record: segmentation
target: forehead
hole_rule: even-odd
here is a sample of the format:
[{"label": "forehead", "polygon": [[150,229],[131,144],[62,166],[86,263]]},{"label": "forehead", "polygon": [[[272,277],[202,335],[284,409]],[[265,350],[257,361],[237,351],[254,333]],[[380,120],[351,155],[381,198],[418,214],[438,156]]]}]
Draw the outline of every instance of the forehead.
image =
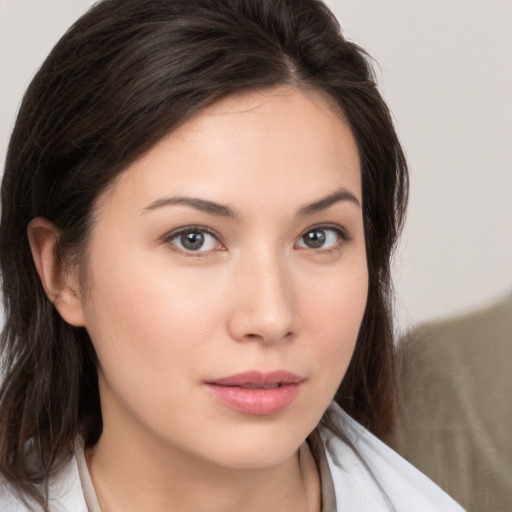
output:
[{"label": "forehead", "polygon": [[350,128],[339,108],[318,92],[300,90],[289,86],[273,89],[230,96],[205,109],[164,138],[125,171],[101,198],[103,203],[113,201],[114,195],[122,193],[126,197],[130,196],[141,205],[165,193],[190,194],[230,202],[236,202],[265,192],[269,200],[275,199],[284,204],[294,198],[299,202],[308,202],[312,197],[342,187],[348,188],[361,201],[360,167],[357,146]]}]

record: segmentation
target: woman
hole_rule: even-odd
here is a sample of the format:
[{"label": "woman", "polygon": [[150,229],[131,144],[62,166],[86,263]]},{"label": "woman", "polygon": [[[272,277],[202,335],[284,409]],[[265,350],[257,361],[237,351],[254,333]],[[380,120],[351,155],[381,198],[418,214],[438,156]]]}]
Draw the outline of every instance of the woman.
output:
[{"label": "woman", "polygon": [[396,510],[461,510],[451,499],[369,433],[384,437],[393,426],[395,407],[394,359],[390,304],[389,258],[403,219],[407,193],[406,163],[387,110],[378,92],[363,51],[341,36],[335,19],[323,4],[312,0],[253,1],[247,0],[106,0],[96,5],[68,31],[46,60],[26,93],[11,140],[2,188],[1,260],[6,322],[2,337],[6,373],[0,394],[1,510],[127,511],[132,510],[278,510],[283,511]]}]

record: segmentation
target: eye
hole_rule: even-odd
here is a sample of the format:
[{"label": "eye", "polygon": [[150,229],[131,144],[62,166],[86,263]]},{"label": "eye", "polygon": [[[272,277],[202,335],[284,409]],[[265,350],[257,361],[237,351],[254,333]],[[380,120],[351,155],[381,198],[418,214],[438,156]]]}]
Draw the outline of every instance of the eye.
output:
[{"label": "eye", "polygon": [[167,242],[184,252],[198,252],[196,253],[206,252],[214,250],[221,250],[222,246],[214,235],[204,228],[192,227],[172,233],[166,238]]},{"label": "eye", "polygon": [[296,245],[301,248],[328,250],[338,248],[341,244],[341,242],[350,239],[340,228],[324,227],[316,227],[311,229],[310,229],[300,237]]}]

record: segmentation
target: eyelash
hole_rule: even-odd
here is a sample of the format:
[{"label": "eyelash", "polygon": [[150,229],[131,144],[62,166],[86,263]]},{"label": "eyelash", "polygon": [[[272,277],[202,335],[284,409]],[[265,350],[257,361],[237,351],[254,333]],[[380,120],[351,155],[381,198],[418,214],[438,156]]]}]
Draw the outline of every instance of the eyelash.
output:
[{"label": "eyelash", "polygon": [[[171,232],[164,237],[164,242],[168,244],[172,250],[191,257],[203,257],[215,250],[225,251],[226,249],[219,234],[204,226],[194,225],[180,228]],[[316,253],[325,254],[340,250],[344,244],[352,240],[352,238],[348,232],[340,226],[336,225],[318,225],[307,228],[299,237],[294,246],[298,243],[303,240],[306,235],[314,231],[329,231],[335,233],[339,240],[331,247],[324,248],[298,247],[302,250],[310,250]],[[222,249],[196,250],[198,251],[178,247],[173,241],[186,234],[192,234],[194,233],[203,235],[205,234],[213,237],[218,244],[222,245]]]}]

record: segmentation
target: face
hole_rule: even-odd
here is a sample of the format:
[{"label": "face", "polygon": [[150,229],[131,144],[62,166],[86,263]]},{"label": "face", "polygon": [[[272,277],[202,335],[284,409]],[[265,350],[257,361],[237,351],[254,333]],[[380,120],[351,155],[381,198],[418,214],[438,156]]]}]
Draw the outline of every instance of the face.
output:
[{"label": "face", "polygon": [[230,97],[205,110],[162,141],[125,171],[99,199],[87,257],[88,294],[81,298],[83,321],[98,354],[104,432],[126,433],[225,467],[247,468],[271,466],[290,457],[318,423],[341,382],[352,355],[366,303],[367,272],[361,203],[360,167],[355,140],[341,115],[322,96],[289,88]]}]

